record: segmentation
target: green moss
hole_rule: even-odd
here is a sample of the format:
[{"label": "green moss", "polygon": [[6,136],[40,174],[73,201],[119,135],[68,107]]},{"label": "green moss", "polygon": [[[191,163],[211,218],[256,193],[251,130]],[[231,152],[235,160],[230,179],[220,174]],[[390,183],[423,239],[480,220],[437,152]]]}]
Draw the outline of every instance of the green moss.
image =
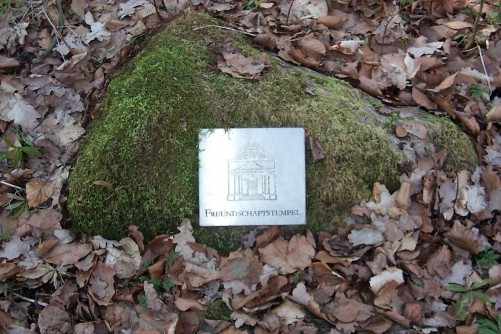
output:
[{"label": "green moss", "polygon": [[[387,131],[367,110],[372,108],[370,100],[341,81],[324,78],[305,70],[283,69],[276,60],[262,80],[252,81],[233,78],[215,69],[216,59],[212,49],[230,39],[248,55],[257,53],[241,35],[214,28],[193,31],[193,28],[218,22],[205,15],[193,14],[179,19],[173,25],[155,37],[143,53],[130,63],[126,70],[111,82],[105,106],[99,119],[95,121],[70,178],[68,207],[75,230],[115,238],[125,235],[128,224],[138,224],[147,239],[156,234],[174,232],[183,217],[192,218],[196,227],[197,205],[197,141],[199,128],[296,126],[306,128],[312,136],[317,137],[326,153],[326,158],[319,162],[307,164],[308,227],[314,230],[331,229],[342,212],[369,195],[374,182],[382,182],[394,190],[398,184],[398,164],[402,158],[390,141]],[[245,228],[195,228],[197,239],[221,250],[229,250],[236,247]],[[104,180],[112,185],[112,189],[95,184]],[[317,96],[306,94],[314,87]]]},{"label": "green moss", "polygon": [[430,126],[430,136],[432,141],[438,150],[446,150],[448,153],[444,168],[448,171],[457,171],[465,168],[472,169],[478,164],[478,157],[473,144],[471,138],[455,124],[446,118],[429,116],[425,119]]},{"label": "green moss", "polygon": [[223,300],[219,299],[209,304],[208,307],[203,316],[205,319],[216,320],[224,320],[228,321],[231,320],[231,314],[232,312],[224,302]]}]

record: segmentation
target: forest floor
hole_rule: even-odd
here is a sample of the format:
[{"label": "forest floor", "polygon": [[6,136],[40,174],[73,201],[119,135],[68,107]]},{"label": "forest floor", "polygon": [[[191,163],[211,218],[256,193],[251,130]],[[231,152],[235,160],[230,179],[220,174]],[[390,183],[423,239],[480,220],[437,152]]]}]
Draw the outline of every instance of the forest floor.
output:
[{"label": "forest floor", "polygon": [[[369,0],[215,1],[211,0],[117,1],[4,1],[0,1],[0,332],[15,333],[256,333],[481,333],[501,333],[501,39],[501,6],[495,0],[405,0],[395,1]],[[428,112],[450,117],[469,134],[477,147],[479,166],[451,175],[442,169],[447,152],[417,162],[417,168],[402,175],[400,189],[391,195],[383,184],[374,184],[372,198],[352,208],[353,220],[361,223],[344,225],[336,233],[298,234],[287,240],[278,227],[255,230],[242,237],[242,248],[230,254],[221,254],[195,241],[189,220],[182,222],[177,235],[160,235],[147,243],[135,225],[129,226],[129,237],[116,241],[96,236],[75,236],[68,228],[65,212],[67,178],[88,124],[95,118],[111,76],[141,48],[142,42],[188,8],[207,11],[226,23],[215,28],[235,30],[252,38],[257,44],[286,61],[343,79],[391,106],[417,106]],[[217,67],[226,74],[257,81],[266,64],[223,49]],[[426,127],[395,123],[396,136],[425,137]],[[315,152],[321,155],[321,142]]]}]

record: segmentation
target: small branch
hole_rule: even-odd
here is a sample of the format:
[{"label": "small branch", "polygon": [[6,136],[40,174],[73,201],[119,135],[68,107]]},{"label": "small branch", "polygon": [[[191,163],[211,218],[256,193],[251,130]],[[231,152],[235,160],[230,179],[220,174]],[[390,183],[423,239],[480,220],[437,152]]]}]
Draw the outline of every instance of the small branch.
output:
[{"label": "small branch", "polygon": [[46,307],[49,305],[46,303],[42,302],[26,297],[16,293],[14,293],[12,294],[18,298],[31,303],[40,305],[41,306]]},{"label": "small branch", "polygon": [[9,187],[13,188],[17,190],[23,191],[24,193],[24,188],[17,186],[13,184],[9,183],[5,181],[0,181],[0,184],[2,184]]},{"label": "small branch", "polygon": [[483,67],[484,72],[486,76],[486,79],[489,90],[489,92],[491,95],[493,91],[492,88],[490,81],[491,81],[490,77],[488,74],[487,70],[482,53],[481,47],[477,44],[477,47],[479,52],[481,63]]},{"label": "small branch", "polygon": [[197,27],[193,29],[193,31],[197,31],[199,30],[213,27],[214,28],[218,28],[220,29],[232,31],[244,34],[250,36],[254,37],[258,35],[240,30],[233,28],[224,26],[216,25],[204,25],[206,26]]},{"label": "small branch", "polygon": [[465,48],[468,49],[474,44],[476,40],[476,36],[478,32],[479,25],[480,19],[482,15],[483,11],[484,3],[485,0],[480,0],[480,8],[478,13],[475,18],[473,30],[471,38]]},{"label": "small branch", "polygon": [[286,22],[286,25],[290,24],[289,23],[289,19],[292,8],[295,1],[296,0],[292,0],[291,4],[288,10]]}]

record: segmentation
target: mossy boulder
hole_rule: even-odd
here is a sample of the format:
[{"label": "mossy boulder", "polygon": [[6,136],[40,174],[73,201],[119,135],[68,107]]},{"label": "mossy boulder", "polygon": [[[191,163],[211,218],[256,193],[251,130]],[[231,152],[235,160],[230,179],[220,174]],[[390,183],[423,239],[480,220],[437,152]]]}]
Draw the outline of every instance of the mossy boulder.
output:
[{"label": "mossy boulder", "polygon": [[[377,115],[378,102],[341,81],[282,64],[277,59],[261,80],[254,81],[234,78],[217,70],[214,48],[229,41],[247,55],[259,54],[244,36],[216,28],[192,29],[217,23],[207,15],[192,13],[178,19],[164,31],[153,38],[143,52],[124,69],[109,85],[107,99],[98,119],[94,121],[70,178],[68,207],[74,229],[91,234],[101,234],[107,237],[119,237],[125,234],[129,223],[138,225],[147,238],[159,233],[175,232],[182,218],[191,218],[196,227],[197,205],[197,141],[199,128],[260,127],[304,127],[310,135],[318,140],[326,154],[326,158],[318,162],[307,162],[308,227],[315,230],[332,228],[342,214],[354,204],[369,197],[373,182],[381,182],[394,189],[399,185],[400,164],[406,160],[391,129],[394,119]],[[449,149],[453,170],[475,164],[475,153],[468,137],[450,121],[428,116],[423,122],[429,123],[438,145]],[[230,228],[196,229],[197,237],[216,248],[231,248],[242,233],[242,229]]]}]

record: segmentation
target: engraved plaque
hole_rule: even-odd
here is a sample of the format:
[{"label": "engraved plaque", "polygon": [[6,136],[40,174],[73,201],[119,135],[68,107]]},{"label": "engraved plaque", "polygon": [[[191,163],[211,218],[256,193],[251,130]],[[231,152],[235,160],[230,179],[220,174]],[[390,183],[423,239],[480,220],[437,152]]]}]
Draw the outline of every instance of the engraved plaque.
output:
[{"label": "engraved plaque", "polygon": [[235,129],[201,129],[199,136],[199,214],[201,226],[281,225],[290,225],[305,224],[306,205],[305,190],[305,157],[304,130],[300,128],[237,128]]}]

